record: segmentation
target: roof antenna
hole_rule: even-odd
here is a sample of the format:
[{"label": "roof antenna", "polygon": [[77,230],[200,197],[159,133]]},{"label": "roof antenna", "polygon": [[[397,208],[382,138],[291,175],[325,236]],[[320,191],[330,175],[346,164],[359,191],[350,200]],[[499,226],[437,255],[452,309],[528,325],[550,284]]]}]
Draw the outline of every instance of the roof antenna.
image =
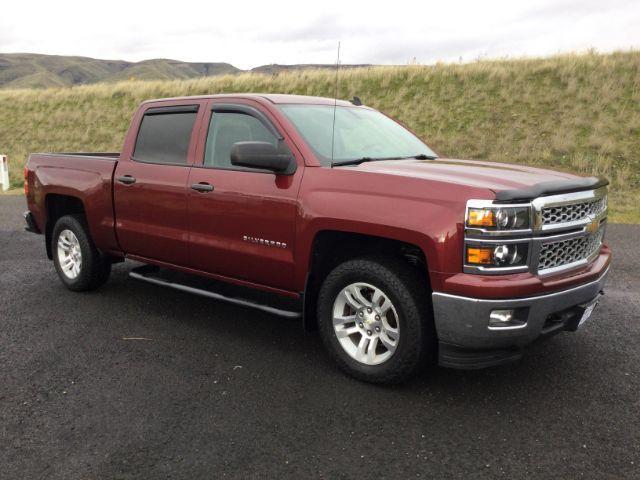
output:
[{"label": "roof antenna", "polygon": [[335,133],[335,127],[337,106],[337,102],[339,83],[339,77],[340,51],[340,42],[339,40],[337,49],[336,72],[336,77],[334,101],[334,107],[332,129],[332,134],[331,157],[331,165],[333,168],[334,155]]}]

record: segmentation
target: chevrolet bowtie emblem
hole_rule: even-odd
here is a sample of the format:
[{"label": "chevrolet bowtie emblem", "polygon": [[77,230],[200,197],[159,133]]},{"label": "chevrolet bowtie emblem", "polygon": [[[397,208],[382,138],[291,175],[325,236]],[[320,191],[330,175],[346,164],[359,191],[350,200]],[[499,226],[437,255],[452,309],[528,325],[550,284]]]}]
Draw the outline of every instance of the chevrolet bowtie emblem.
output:
[{"label": "chevrolet bowtie emblem", "polygon": [[586,230],[587,232],[592,234],[597,232],[599,229],[600,221],[598,220],[592,220],[588,225],[587,223]]}]

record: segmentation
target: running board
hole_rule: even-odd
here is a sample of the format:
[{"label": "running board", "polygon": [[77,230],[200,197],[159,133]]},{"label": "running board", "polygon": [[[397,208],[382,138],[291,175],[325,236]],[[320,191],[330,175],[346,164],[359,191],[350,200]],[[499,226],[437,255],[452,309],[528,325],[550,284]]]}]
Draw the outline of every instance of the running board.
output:
[{"label": "running board", "polygon": [[135,279],[189,293],[233,304],[262,311],[270,314],[293,319],[302,317],[301,312],[282,309],[270,306],[247,299],[224,295],[207,289],[192,286],[174,281],[170,278],[165,278],[161,275],[156,275],[162,270],[146,265],[141,267],[135,268],[129,272],[129,276]]}]

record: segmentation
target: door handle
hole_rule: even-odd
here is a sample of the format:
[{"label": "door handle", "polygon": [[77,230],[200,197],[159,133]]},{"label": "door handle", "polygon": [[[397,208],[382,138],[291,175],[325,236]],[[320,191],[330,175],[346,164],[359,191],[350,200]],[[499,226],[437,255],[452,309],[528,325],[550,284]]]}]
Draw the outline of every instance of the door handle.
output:
[{"label": "door handle", "polygon": [[126,185],[128,185],[132,184],[136,182],[136,178],[130,175],[125,175],[123,176],[117,177],[117,181]]},{"label": "door handle", "polygon": [[207,183],[203,182],[199,183],[196,183],[191,185],[191,189],[204,193],[206,193],[214,190],[213,186]]}]

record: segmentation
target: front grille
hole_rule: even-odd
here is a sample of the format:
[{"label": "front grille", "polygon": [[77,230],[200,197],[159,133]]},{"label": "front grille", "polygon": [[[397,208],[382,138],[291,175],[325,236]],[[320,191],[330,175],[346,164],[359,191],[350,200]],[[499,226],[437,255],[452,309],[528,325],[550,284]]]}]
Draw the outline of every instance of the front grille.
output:
[{"label": "front grille", "polygon": [[593,199],[585,202],[556,206],[542,208],[542,223],[545,225],[559,224],[583,220],[590,216],[594,216],[599,214],[606,209],[607,203],[607,196],[597,199]]},{"label": "front grille", "polygon": [[603,227],[599,231],[591,235],[560,241],[548,243],[542,245],[540,251],[538,266],[539,271],[567,265],[586,259],[595,253],[600,247],[602,243],[604,232]]}]

